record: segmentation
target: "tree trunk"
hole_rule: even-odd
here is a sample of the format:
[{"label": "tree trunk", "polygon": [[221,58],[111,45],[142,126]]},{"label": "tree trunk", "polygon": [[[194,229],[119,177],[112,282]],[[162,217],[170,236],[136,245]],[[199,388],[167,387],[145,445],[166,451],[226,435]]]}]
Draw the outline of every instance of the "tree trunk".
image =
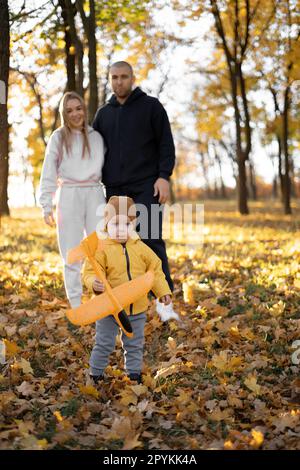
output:
[{"label": "tree trunk", "polygon": [[236,149],[238,168],[238,184],[237,188],[238,198],[238,206],[239,212],[243,215],[249,214],[247,199],[248,195],[247,190],[247,178],[245,160],[244,154],[242,150],[242,141],[241,122],[241,118],[238,106],[237,89],[237,83],[236,76],[232,73],[232,93],[233,103],[235,114],[236,140]]},{"label": "tree trunk", "polygon": [[278,145],[278,175],[280,187],[280,195],[281,201],[283,204],[284,196],[284,180],[282,170],[282,148],[281,139],[280,135],[277,134],[276,136]]},{"label": "tree trunk", "polygon": [[245,116],[244,120],[245,134],[244,140],[245,142],[245,146],[243,152],[246,160],[248,160],[252,147],[252,132],[250,122],[250,116],[248,103],[247,96],[246,84],[243,73],[242,68],[242,64],[238,63],[237,69],[238,73],[238,77],[240,86],[241,94],[243,105],[243,111]]},{"label": "tree trunk", "polygon": [[112,57],[115,50],[116,38],[114,38],[114,41],[112,46],[107,56],[107,60],[108,64],[102,79],[101,87],[100,100],[100,105],[103,105],[107,100],[108,90],[109,86],[109,73],[111,62]]},{"label": "tree trunk", "polygon": [[89,119],[91,123],[95,116],[96,112],[98,108],[98,88],[97,65],[96,38],[96,32],[95,9],[95,0],[90,0],[89,5],[90,3],[89,28],[88,41],[89,51],[88,55],[89,61],[89,102],[88,109]]},{"label": "tree trunk", "polygon": [[249,161],[249,173],[250,179],[249,177],[250,183],[250,187],[252,199],[255,201],[257,200],[257,189],[256,182],[255,171],[253,165],[251,161]]},{"label": "tree trunk", "polygon": [[82,22],[86,39],[88,43],[89,76],[89,96],[88,113],[89,121],[92,122],[98,107],[98,88],[97,65],[96,40],[96,29],[95,6],[95,0],[89,0],[89,16],[86,16],[84,8],[84,4],[83,0],[76,0],[75,4],[78,11],[81,17]]},{"label": "tree trunk", "polygon": [[[245,36],[243,41],[240,35],[239,25],[240,21],[240,6],[238,0],[234,1],[233,36],[233,46],[231,50],[228,44],[220,10],[218,4],[215,0],[210,0],[211,10],[214,17],[216,30],[221,40],[222,46],[226,59],[231,88],[231,95],[235,118],[236,142],[236,158],[238,166],[238,183],[237,187],[238,197],[238,207],[241,214],[248,214],[249,212],[247,201],[247,182],[245,162],[248,158],[251,150],[251,136],[250,117],[246,93],[246,86],[242,71],[242,62],[245,56],[249,36],[250,10],[250,2],[246,2],[246,22],[247,24]],[[243,122],[239,106],[241,106],[243,112],[245,129],[243,134],[242,126]],[[242,104],[239,105],[239,98],[241,98]]]},{"label": "tree trunk", "polygon": [[59,0],[59,4],[62,10],[62,16],[64,29],[65,39],[66,66],[67,78],[67,82],[66,91],[76,91],[76,77],[75,56],[75,52],[73,49],[74,46],[69,29],[70,29],[68,21],[68,16],[66,4],[65,0]]},{"label": "tree trunk", "polygon": [[84,81],[83,58],[84,54],[83,45],[77,33],[76,27],[74,19],[75,14],[74,13],[74,6],[70,0],[64,0],[66,8],[67,18],[71,40],[75,47],[76,55],[77,74],[76,75],[76,91],[79,95],[83,97],[84,96],[83,79]]},{"label": "tree trunk", "polygon": [[203,174],[204,180],[205,181],[204,188],[204,193],[205,193],[207,198],[209,199],[211,197],[211,193],[209,179],[207,169],[207,165],[205,160],[205,156],[204,152],[200,152],[200,156]]},{"label": "tree trunk", "polygon": [[220,186],[221,194],[221,198],[223,199],[227,199],[227,195],[226,188],[224,184],[223,178],[221,176],[221,188]]},{"label": "tree trunk", "polygon": [[278,183],[277,176],[274,176],[273,180],[272,189],[272,195],[273,199],[277,199],[278,195]]},{"label": "tree trunk", "polygon": [[245,160],[243,156],[244,155],[240,155],[238,161],[238,192],[238,207],[239,211],[242,215],[246,215],[249,214],[248,206],[247,201],[247,186],[246,169]]},{"label": "tree trunk", "polygon": [[76,75],[75,58],[75,54],[71,48],[72,47],[72,42],[70,36],[70,35],[67,30],[65,33],[65,42],[66,62],[67,82],[66,91],[75,91],[76,89]]},{"label": "tree trunk", "polygon": [[284,111],[282,116],[283,120],[283,140],[284,162],[284,173],[283,177],[284,187],[283,197],[284,213],[287,214],[291,214],[291,208],[290,203],[291,195],[290,172],[289,149],[288,149],[289,127],[288,129],[289,123],[289,88],[288,86],[285,92]]},{"label": "tree trunk", "polygon": [[222,166],[221,159],[215,147],[214,148],[215,158],[216,158],[218,165],[219,169],[220,181],[220,195],[221,199],[226,199],[227,197],[226,190],[222,174]]},{"label": "tree trunk", "polygon": [[0,215],[9,215],[8,198],[7,188],[8,188],[8,167],[9,149],[9,131],[7,105],[8,89],[9,67],[10,43],[9,14],[8,0],[0,0],[0,69]]},{"label": "tree trunk", "polygon": [[291,197],[297,198],[296,197],[296,192],[295,175],[295,171],[294,162],[292,158],[290,160],[290,172],[291,190]]}]

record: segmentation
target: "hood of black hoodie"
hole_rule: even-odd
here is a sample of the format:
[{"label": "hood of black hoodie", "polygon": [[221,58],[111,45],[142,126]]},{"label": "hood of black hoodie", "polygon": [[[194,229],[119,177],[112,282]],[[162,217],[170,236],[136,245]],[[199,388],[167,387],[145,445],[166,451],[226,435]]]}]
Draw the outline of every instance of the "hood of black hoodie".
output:
[{"label": "hood of black hoodie", "polygon": [[[128,105],[141,97],[146,95],[146,93],[142,91],[139,87],[136,87],[129,96],[125,102],[123,106]],[[117,107],[121,105],[117,99],[115,95],[112,95],[108,102],[108,104]]]}]

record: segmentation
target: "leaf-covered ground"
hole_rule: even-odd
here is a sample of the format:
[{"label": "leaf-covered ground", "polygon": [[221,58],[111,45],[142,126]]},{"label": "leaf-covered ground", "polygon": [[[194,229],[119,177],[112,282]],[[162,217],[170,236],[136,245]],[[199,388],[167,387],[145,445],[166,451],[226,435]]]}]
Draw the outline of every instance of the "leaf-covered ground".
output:
[{"label": "leaf-covered ground", "polygon": [[176,287],[174,304],[182,319],[181,323],[162,324],[151,305],[146,330],[144,385],[137,385],[128,381],[123,372],[122,354],[119,343],[107,371],[108,380],[94,388],[87,378],[88,361],[93,342],[94,326],[77,328],[67,323],[65,316],[66,304],[62,282],[61,267],[54,231],[44,225],[37,210],[14,210],[11,218],[2,219],[0,250],[0,334],[6,346],[6,364],[0,365],[0,449],[300,449],[300,384],[299,365],[292,363],[293,343],[300,338],[300,210],[296,206],[292,216],[283,216],[279,205],[270,203],[252,203],[250,217],[239,217],[235,211],[235,203],[210,203],[205,204],[204,245],[191,247],[177,242],[168,244],[170,263]]}]

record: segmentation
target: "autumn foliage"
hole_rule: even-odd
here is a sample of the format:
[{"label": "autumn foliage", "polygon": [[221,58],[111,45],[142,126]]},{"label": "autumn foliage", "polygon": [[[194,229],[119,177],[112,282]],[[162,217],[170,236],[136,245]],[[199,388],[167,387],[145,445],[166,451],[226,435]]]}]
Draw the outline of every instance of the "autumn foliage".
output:
[{"label": "autumn foliage", "polygon": [[182,321],[162,324],[152,305],[148,313],[143,384],[137,386],[124,376],[122,354],[118,343],[104,382],[95,387],[87,378],[88,360],[93,342],[94,326],[77,328],[68,323],[65,316],[67,305],[64,294],[60,260],[57,250],[55,232],[45,226],[36,210],[14,210],[11,218],[2,219],[0,286],[0,334],[6,346],[6,363],[1,365],[0,380],[0,449],[299,449],[300,414],[299,405],[299,365],[292,363],[293,343],[299,339],[300,257],[299,229],[300,211],[296,206],[293,217],[280,215],[280,206],[252,204],[251,215],[246,218],[237,217],[234,202],[218,203],[205,204],[204,246],[188,247],[181,243],[168,242],[168,250],[175,287],[174,305]]}]

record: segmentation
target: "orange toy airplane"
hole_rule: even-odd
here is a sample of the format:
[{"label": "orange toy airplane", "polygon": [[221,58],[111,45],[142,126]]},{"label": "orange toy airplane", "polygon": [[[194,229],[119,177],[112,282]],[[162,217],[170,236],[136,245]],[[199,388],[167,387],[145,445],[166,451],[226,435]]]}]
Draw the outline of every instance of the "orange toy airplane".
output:
[{"label": "orange toy airplane", "polygon": [[66,315],[70,322],[76,325],[83,326],[94,322],[109,315],[113,315],[116,321],[120,327],[128,337],[133,337],[132,327],[124,308],[137,300],[151,290],[154,280],[154,273],[150,270],[138,277],[114,288],[112,288],[108,282],[95,258],[96,250],[102,250],[105,245],[105,240],[99,239],[96,232],[94,232],[81,241],[80,245],[70,250],[67,256],[67,260],[70,264],[81,261],[87,257],[94,269],[96,275],[103,283],[105,287],[105,292],[95,297],[76,308],[67,311]]}]

